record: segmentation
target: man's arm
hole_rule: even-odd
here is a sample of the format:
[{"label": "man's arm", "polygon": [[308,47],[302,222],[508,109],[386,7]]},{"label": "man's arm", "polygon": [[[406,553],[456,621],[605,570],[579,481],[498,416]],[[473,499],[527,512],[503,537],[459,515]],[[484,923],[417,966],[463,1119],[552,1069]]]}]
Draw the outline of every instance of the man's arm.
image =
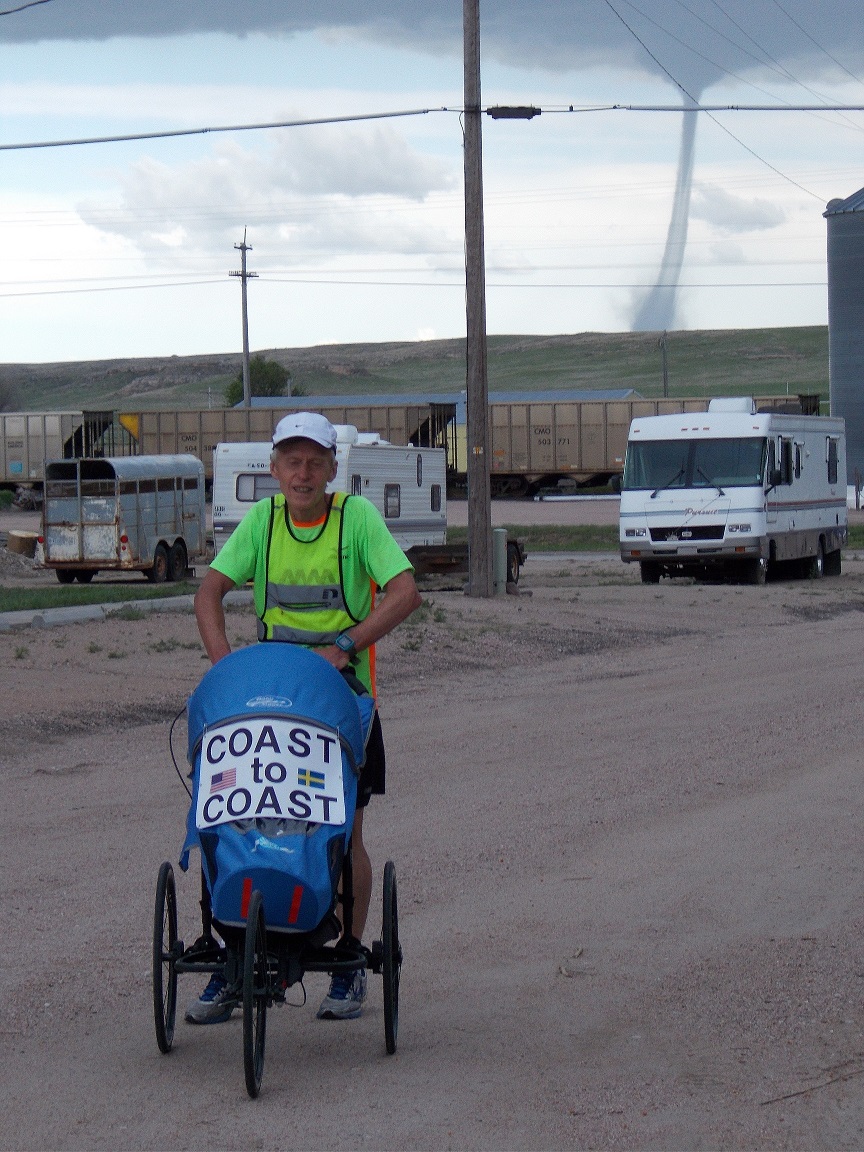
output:
[{"label": "man's arm", "polygon": [[[376,604],[369,616],[364,620],[346,630],[354,641],[357,651],[365,650],[395,628],[418,608],[422,602],[411,571],[407,569],[391,579],[384,588],[385,595]],[[349,655],[334,645],[316,650],[329,662],[340,670],[348,665],[350,659]]]},{"label": "man's arm", "polygon": [[231,652],[231,648],[227,639],[223,603],[224,596],[236,586],[232,580],[211,566],[207,572],[195,596],[194,606],[199,632],[210,660],[213,665]]}]

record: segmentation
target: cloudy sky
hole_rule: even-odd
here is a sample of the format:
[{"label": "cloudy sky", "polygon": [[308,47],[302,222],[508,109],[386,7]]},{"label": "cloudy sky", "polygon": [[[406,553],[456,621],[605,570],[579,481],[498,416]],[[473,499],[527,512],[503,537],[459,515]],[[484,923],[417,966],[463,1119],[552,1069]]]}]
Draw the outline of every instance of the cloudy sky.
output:
[{"label": "cloudy sky", "polygon": [[[461,4],[454,0],[153,0],[133,6],[126,0],[0,0],[0,145],[426,110],[426,114],[355,122],[0,152],[0,361],[9,362],[218,352],[240,348],[239,252],[245,229],[250,246],[249,323],[252,348],[459,336],[464,333]],[[534,104],[544,112],[532,121],[483,119],[489,333],[541,333],[822,324],[826,322],[825,203],[864,186],[864,113],[787,111],[694,113],[609,110],[608,105],[755,104],[864,104],[864,4],[850,0],[481,0],[483,105]]]}]

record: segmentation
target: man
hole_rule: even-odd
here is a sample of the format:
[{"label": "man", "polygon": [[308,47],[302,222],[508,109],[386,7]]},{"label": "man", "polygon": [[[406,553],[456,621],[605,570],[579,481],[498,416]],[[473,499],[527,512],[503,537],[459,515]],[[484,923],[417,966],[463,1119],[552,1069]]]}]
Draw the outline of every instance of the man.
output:
[{"label": "man", "polygon": [[[325,492],[337,472],[335,427],[321,414],[301,412],[280,419],[274,433],[270,472],[279,484],[279,495],[255,503],[209,568],[195,599],[196,621],[208,655],[214,664],[230,652],[222,601],[228,591],[253,579],[259,640],[294,643],[311,647],[339,671],[349,666],[374,697],[375,691],[374,644],[411,614],[421,603],[409,561],[391,536],[378,510],[365,497]],[[353,939],[361,941],[372,891],[372,866],[363,841],[363,815],[371,795],[385,792],[384,742],[376,712],[367,748],[367,757],[358,785],[357,807],[352,833],[353,863]],[[359,1017],[366,992],[365,971],[333,976],[329,993],[318,1012],[319,1018],[344,1019]],[[215,974],[203,994],[189,1005],[185,1018],[192,1023],[216,1023],[228,1019],[233,1009],[222,974]],[[375,587],[385,590],[383,599],[375,600]]]}]

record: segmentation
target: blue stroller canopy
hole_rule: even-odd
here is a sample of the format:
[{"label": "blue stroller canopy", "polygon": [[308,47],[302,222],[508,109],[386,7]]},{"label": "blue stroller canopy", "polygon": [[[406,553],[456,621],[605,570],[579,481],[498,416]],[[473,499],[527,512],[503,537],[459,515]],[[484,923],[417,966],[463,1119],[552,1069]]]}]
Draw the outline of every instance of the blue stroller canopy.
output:
[{"label": "blue stroller canopy", "polygon": [[266,642],[232,652],[207,671],[188,704],[188,758],[193,767],[194,788],[180,864],[186,870],[190,848],[198,846],[216,920],[226,924],[242,925],[252,890],[262,891],[268,927],[295,932],[313,930],[332,908],[341,862],[349,844],[355,809],[357,782],[374,709],[372,697],[357,697],[337,670],[313,651],[287,644]]}]

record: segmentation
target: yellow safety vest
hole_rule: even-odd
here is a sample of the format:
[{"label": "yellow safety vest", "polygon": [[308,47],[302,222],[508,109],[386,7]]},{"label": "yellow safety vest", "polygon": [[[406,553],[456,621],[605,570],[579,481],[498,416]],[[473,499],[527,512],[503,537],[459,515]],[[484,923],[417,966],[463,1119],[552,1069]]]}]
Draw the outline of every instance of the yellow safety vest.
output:
[{"label": "yellow safety vest", "polygon": [[[348,498],[345,493],[335,493],[331,498],[328,512],[320,529],[312,539],[304,540],[293,533],[284,501],[272,497],[266,555],[265,607],[257,626],[259,640],[285,642],[310,647],[332,645],[339,634],[359,622],[347,602],[342,574],[343,509]],[[370,654],[367,650],[352,657],[352,669],[371,692]]]}]

